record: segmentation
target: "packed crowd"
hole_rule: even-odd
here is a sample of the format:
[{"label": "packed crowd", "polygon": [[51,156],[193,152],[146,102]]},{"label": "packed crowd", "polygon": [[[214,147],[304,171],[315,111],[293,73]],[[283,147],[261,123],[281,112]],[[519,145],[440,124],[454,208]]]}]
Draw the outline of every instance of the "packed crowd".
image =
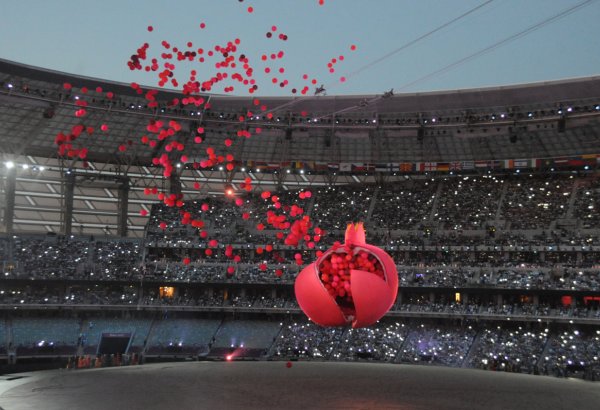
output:
[{"label": "packed crowd", "polygon": [[403,362],[425,362],[452,367],[461,367],[472,344],[475,336],[477,332],[470,326],[466,327],[442,327],[422,324],[413,328],[402,345],[398,361]]},{"label": "packed crowd", "polygon": [[574,206],[574,216],[578,218],[582,221],[582,227],[587,229],[592,228],[597,228],[600,224],[600,216],[598,209],[600,202],[600,177],[589,181],[583,181],[578,190]]},{"label": "packed crowd", "polygon": [[[188,201],[181,207],[153,206],[149,218],[146,236],[142,241],[53,236],[20,236],[0,238],[0,251],[6,279],[70,279],[100,281],[133,281],[272,283],[291,283],[298,272],[297,253],[306,262],[314,260],[316,251],[326,249],[343,237],[343,229],[347,221],[363,219],[367,225],[367,241],[386,249],[397,263],[402,287],[464,287],[468,286],[531,289],[597,290],[600,284],[598,280],[600,236],[599,231],[560,226],[555,221],[560,218],[584,220],[587,228],[596,228],[593,210],[600,180],[594,175],[557,174],[553,175],[498,175],[416,178],[379,186],[344,186],[321,188],[308,198],[297,191],[287,191],[269,196],[253,193],[238,197],[209,197],[196,201]],[[268,210],[277,210],[278,203],[299,203],[315,223],[327,231],[315,248],[283,246],[269,227],[256,229]],[[199,229],[181,221],[186,213],[202,220],[205,225]],[[242,261],[234,263],[224,252],[229,243]],[[533,231],[515,230],[521,228],[537,228]],[[269,252],[263,251],[267,245],[273,248]],[[209,238],[218,238],[216,246]]]},{"label": "packed crowd", "polygon": [[[191,252],[201,252],[195,248],[147,248],[144,261],[142,244],[134,241],[117,241],[68,238],[54,238],[46,239],[17,237],[14,244],[16,257],[13,263],[5,263],[4,279],[72,279],[92,281],[168,282],[253,283],[277,284],[293,282],[300,269],[295,262],[295,254],[300,253],[307,262],[314,259],[314,250],[275,249],[271,252],[258,252],[257,247],[239,247],[234,251],[242,257],[242,263],[233,263],[223,255],[216,257],[195,259]],[[483,287],[517,289],[543,289],[600,290],[600,280],[598,276],[598,252],[547,252],[520,250],[498,251],[494,250],[476,251],[462,250],[452,251],[442,248],[435,250],[387,250],[396,261],[401,287]],[[192,263],[183,263],[183,258],[191,256]]]},{"label": "packed crowd", "polygon": [[318,226],[327,230],[341,230],[345,229],[348,222],[363,221],[367,220],[375,189],[373,186],[352,187],[350,186],[331,186],[316,191],[311,217]]},{"label": "packed crowd", "polygon": [[498,200],[502,195],[503,180],[494,176],[477,177],[473,176],[460,177],[444,180],[443,189],[440,195],[436,213],[433,221],[439,221],[443,229],[462,229],[467,230],[484,229],[489,222],[495,220],[498,206]]},{"label": "packed crowd", "polygon": [[74,278],[78,272],[82,272],[85,265],[89,260],[92,243],[84,241],[70,240],[72,238],[56,237],[41,239],[24,239],[17,237],[14,241],[14,258],[18,263],[18,267],[21,272],[28,277],[43,278],[62,278],[67,279]]},{"label": "packed crowd", "polygon": [[434,180],[412,180],[404,183],[388,185],[382,187],[378,190],[375,205],[371,217],[369,221],[375,226],[380,228],[392,230],[399,229],[412,229],[421,224],[426,223],[431,213],[438,187],[438,183]]},{"label": "packed crowd", "polygon": [[569,206],[569,202],[575,181],[574,175],[553,175],[540,178],[524,175],[519,178],[515,178],[507,187],[504,199],[501,204],[501,217],[510,223],[510,229],[543,229],[549,226],[551,222],[562,217],[566,217]]},{"label": "packed crowd", "polygon": [[355,329],[350,328],[346,330],[342,336],[340,342],[330,358],[334,360],[353,360],[364,359],[368,360],[393,362],[398,354],[398,343],[402,343],[406,337],[409,331],[408,327],[400,323],[396,322],[394,323],[387,323],[372,327]]},{"label": "packed crowd", "polygon": [[14,288],[0,289],[0,304],[5,305],[137,305],[139,300],[138,287],[133,285],[117,286],[112,286],[96,284],[95,285],[83,287],[71,287],[65,290],[64,288],[52,286],[26,286]]},{"label": "packed crowd", "polygon": [[297,322],[286,326],[272,348],[274,357],[308,359],[377,361],[476,368],[485,370],[550,375],[560,377],[575,376],[589,380],[600,380],[600,330],[572,330],[553,332],[542,326],[527,328],[513,324],[497,325],[493,323],[464,323],[455,326],[413,322],[402,323],[382,321],[369,328],[353,329],[319,328],[307,322]]},{"label": "packed crowd", "polygon": [[276,357],[291,358],[326,359],[330,359],[335,348],[339,343],[344,332],[343,328],[325,328],[306,321],[294,322],[284,326],[272,349],[272,355]]},{"label": "packed crowd", "polygon": [[548,347],[544,354],[542,365],[543,373],[563,377],[573,376],[578,374],[582,377],[593,380],[600,380],[600,330],[595,330],[582,331],[577,329],[564,331],[556,337],[551,339]]},{"label": "packed crowd", "polygon": [[539,371],[538,364],[541,358],[549,336],[547,328],[538,332],[521,328],[506,328],[498,325],[496,328],[490,328],[480,331],[478,343],[469,359],[469,366],[482,369],[514,372],[531,373]]}]

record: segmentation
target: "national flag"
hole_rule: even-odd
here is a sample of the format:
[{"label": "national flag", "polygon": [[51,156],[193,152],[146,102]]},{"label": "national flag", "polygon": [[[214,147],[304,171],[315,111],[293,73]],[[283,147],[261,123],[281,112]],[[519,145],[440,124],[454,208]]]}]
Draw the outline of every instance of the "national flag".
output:
[{"label": "national flag", "polygon": [[356,172],[360,172],[371,171],[375,170],[375,165],[371,164],[359,163],[352,163],[352,171]]},{"label": "national flag", "polygon": [[461,162],[451,162],[449,165],[449,169],[452,170],[461,170],[463,167],[463,163]]},{"label": "national flag", "polygon": [[469,170],[474,169],[475,166],[474,161],[463,161],[462,164],[462,168],[465,170]]},{"label": "national flag", "polygon": [[436,171],[437,169],[437,163],[435,162],[428,162],[424,163],[424,170],[427,171]]},{"label": "national flag", "polygon": [[569,161],[569,165],[572,166],[576,167],[589,166],[593,166],[597,163],[595,159],[585,158],[582,156],[580,157],[576,157],[570,160]]},{"label": "national flag", "polygon": [[450,164],[448,163],[438,163],[437,166],[437,171],[449,171],[450,168]]},{"label": "national flag", "polygon": [[525,168],[529,166],[530,165],[529,160],[525,159],[515,159],[514,162],[514,167],[517,168]]},{"label": "national flag", "polygon": [[409,172],[413,171],[413,164],[411,163],[400,163],[399,167],[400,171],[405,172]]},{"label": "national flag", "polygon": [[352,164],[350,163],[340,163],[339,166],[339,170],[342,172],[351,172],[352,170]]},{"label": "national flag", "polygon": [[579,158],[569,159],[568,164],[570,166],[582,166],[584,165],[584,161],[581,159]]}]

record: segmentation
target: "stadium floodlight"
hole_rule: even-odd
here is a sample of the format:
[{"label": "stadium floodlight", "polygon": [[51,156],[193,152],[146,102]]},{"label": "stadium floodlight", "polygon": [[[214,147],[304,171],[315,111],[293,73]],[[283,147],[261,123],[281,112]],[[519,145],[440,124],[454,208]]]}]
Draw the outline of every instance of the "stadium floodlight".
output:
[{"label": "stadium floodlight", "polygon": [[7,161],[6,163],[5,161],[5,166],[9,169],[13,168],[15,164],[11,161]]}]

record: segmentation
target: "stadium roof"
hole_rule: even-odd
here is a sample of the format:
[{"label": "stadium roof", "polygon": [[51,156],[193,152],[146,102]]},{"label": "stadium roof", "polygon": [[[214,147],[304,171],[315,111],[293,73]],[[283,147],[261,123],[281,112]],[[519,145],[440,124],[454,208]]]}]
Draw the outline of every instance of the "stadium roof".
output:
[{"label": "stadium roof", "polygon": [[[395,95],[329,96],[257,98],[264,111],[254,103],[254,98],[204,95],[204,99],[210,102],[210,109],[197,110],[182,105],[168,106],[169,102],[181,95],[160,90],[155,97],[160,103],[157,108],[148,108],[148,101],[138,95],[129,85],[112,83],[0,61],[0,133],[5,154],[56,157],[54,139],[59,132],[68,133],[72,126],[78,124],[99,128],[100,124],[107,124],[110,131],[108,137],[91,136],[81,143],[89,148],[89,161],[148,164],[158,151],[138,142],[149,121],[176,119],[183,127],[177,139],[183,143],[191,138],[200,123],[206,128],[205,144],[186,144],[186,154],[190,157],[203,157],[206,146],[221,147],[220,152],[233,154],[237,160],[278,162],[301,161],[365,162],[374,163],[396,161],[449,161],[516,158],[535,152],[538,158],[597,152],[599,145],[596,137],[600,98],[600,77],[482,89]],[[225,148],[222,142],[244,127],[251,130],[263,128],[262,134]],[[88,115],[80,120],[74,115],[79,99],[86,99]],[[131,151],[119,155],[118,146],[123,144],[135,146],[134,159]],[[510,134],[517,131],[525,137],[513,144],[506,144]],[[94,90],[99,86],[116,94],[111,100]],[[556,126],[561,117],[566,123],[565,129]],[[73,84],[72,90],[63,90],[63,83]],[[81,93],[81,87],[90,88],[86,95]]]},{"label": "stadium roof", "polygon": [[[179,94],[158,90],[156,98],[159,103],[155,109],[129,85],[114,83],[0,61],[0,130],[1,150],[4,160],[14,162],[18,168],[15,192],[15,231],[60,232],[66,171],[75,175],[73,232],[100,234],[115,233],[119,202],[119,187],[125,177],[130,181],[128,218],[129,234],[142,236],[145,220],[138,213],[140,207],[150,207],[153,202],[142,192],[146,186],[167,187],[161,168],[152,166],[152,159],[166,152],[161,143],[153,148],[139,141],[150,121],[176,119],[183,129],[172,138],[183,144],[190,162],[203,161],[208,147],[213,147],[222,155],[233,154],[236,168],[228,173],[220,164],[200,170],[182,166],[178,171],[184,193],[192,195],[221,195],[225,184],[237,185],[250,176],[256,189],[293,189],[305,186],[379,182],[381,176],[354,165],[493,160],[507,160],[521,158],[552,158],[588,154],[600,154],[600,77],[482,89],[441,92],[330,97],[321,95],[299,98],[278,97],[258,98],[268,109],[262,112],[252,98],[215,95],[202,95],[212,108],[198,111],[182,105],[168,105]],[[58,133],[69,134],[75,125],[95,128],[94,134],[83,133],[75,143],[90,150],[85,161],[58,155],[55,139]],[[77,118],[78,101],[87,101],[87,116]],[[199,125],[205,128],[201,145],[193,142]],[[250,138],[238,138],[236,132],[247,129],[255,134]],[[344,164],[354,164],[350,172],[336,172]],[[325,164],[322,172],[315,172],[314,162]],[[168,153],[175,164],[182,152]],[[204,188],[199,192],[191,186],[199,180]],[[387,180],[404,177],[388,172]],[[107,125],[109,132],[99,132],[102,124]],[[234,141],[230,147],[224,145],[226,138]],[[106,97],[108,90],[116,95],[111,99]],[[72,89],[64,89],[64,83],[72,84]],[[82,87],[90,89],[84,95]]]}]

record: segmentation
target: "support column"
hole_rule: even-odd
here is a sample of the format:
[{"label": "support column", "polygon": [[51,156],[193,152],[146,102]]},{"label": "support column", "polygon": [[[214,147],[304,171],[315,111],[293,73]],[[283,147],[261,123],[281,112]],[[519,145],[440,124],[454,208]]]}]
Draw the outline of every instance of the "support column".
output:
[{"label": "support column", "polygon": [[396,298],[395,306],[397,307],[396,310],[399,310],[399,308],[402,304],[403,300],[403,294],[400,290],[397,295],[397,300]]},{"label": "support column", "polygon": [[182,186],[181,187],[181,182],[179,178],[179,176],[176,172],[172,172],[172,173],[168,180],[168,192],[171,194],[175,194],[177,195],[181,194]]},{"label": "support column", "polygon": [[75,180],[75,175],[72,173],[68,173],[65,176],[62,195],[63,193],[62,219],[61,224],[62,226],[61,233],[66,236],[70,236],[72,233],[72,226],[73,208]]},{"label": "support column", "polygon": [[121,183],[118,190],[117,231],[117,235],[121,237],[126,237],[128,233],[127,218],[128,220],[128,199],[130,187],[129,184],[129,178],[124,178]]},{"label": "support column", "polygon": [[5,190],[4,195],[5,196],[3,217],[2,221],[3,229],[8,235],[12,235],[13,231],[14,213],[15,201],[16,179],[16,168],[14,167],[12,168],[6,168]]}]

